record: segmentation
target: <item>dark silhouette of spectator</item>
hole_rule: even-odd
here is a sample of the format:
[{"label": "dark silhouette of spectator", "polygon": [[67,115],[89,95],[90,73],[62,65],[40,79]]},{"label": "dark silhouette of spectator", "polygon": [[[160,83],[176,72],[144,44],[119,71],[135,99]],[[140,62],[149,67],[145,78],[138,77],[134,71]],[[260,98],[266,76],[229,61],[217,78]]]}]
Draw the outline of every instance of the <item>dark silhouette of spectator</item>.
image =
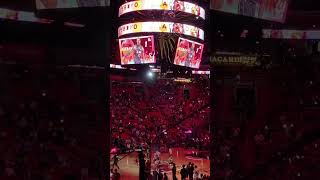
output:
[{"label": "dark silhouette of spectator", "polygon": [[188,169],[189,180],[192,180],[193,178],[194,168],[194,164],[192,163],[188,163],[191,164]]},{"label": "dark silhouette of spectator", "polygon": [[118,166],[119,156],[117,155],[116,154],[113,158],[113,169],[115,165],[119,170],[121,168]]},{"label": "dark silhouette of spectator", "polygon": [[160,171],[158,174],[158,180],[163,180],[163,175]]},{"label": "dark silhouette of spectator", "polygon": [[176,173],[176,167],[175,163],[173,163],[172,172],[173,180],[177,180]]},{"label": "dark silhouette of spectator", "polygon": [[168,180],[168,178],[167,173],[164,173],[164,177],[163,180]]},{"label": "dark silhouette of spectator", "polygon": [[143,180],[145,179],[144,174],[145,176],[145,162],[144,155],[142,151],[139,151],[138,155],[139,163],[139,169],[140,179]]},{"label": "dark silhouette of spectator", "polygon": [[186,170],[185,165],[182,165],[182,168],[180,172],[181,175],[181,179],[184,180],[187,178],[188,173],[187,172],[187,168]]},{"label": "dark silhouette of spectator", "polygon": [[197,166],[194,167],[193,179],[196,180],[199,178],[199,173],[197,169]]},{"label": "dark silhouette of spectator", "polygon": [[157,171],[153,171],[153,175],[152,179],[155,180],[159,179],[158,178],[158,172]]},{"label": "dark silhouette of spectator", "polygon": [[120,180],[120,174],[117,169],[115,169],[113,174],[113,178],[115,178],[112,180]]}]

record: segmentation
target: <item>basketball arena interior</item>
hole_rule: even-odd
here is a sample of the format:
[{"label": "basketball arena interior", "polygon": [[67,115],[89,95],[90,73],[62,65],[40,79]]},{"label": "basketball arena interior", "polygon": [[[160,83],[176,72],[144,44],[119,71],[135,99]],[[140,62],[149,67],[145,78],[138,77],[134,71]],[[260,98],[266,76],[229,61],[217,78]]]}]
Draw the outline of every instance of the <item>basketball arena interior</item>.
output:
[{"label": "basketball arena interior", "polygon": [[116,0],[0,0],[0,180],[315,180],[320,178],[320,2],[313,0]]}]

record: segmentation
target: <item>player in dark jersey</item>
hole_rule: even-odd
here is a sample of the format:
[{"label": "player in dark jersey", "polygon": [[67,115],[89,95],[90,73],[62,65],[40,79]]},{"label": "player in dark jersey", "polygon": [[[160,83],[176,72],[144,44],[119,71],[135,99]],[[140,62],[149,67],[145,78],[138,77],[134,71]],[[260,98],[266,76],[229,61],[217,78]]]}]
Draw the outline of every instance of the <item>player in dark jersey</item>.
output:
[{"label": "player in dark jersey", "polygon": [[185,63],[185,65],[186,67],[190,67],[192,61],[195,56],[195,52],[194,47],[195,49],[195,44],[192,44],[189,50],[188,51],[187,57]]},{"label": "player in dark jersey", "polygon": [[114,169],[114,165],[115,166],[119,169],[121,168],[118,166],[119,159],[120,159],[118,155],[114,155],[113,160],[113,165],[112,165]]},{"label": "player in dark jersey", "polygon": [[138,44],[134,45],[133,49],[134,53],[134,62],[135,64],[139,64],[143,63],[144,49],[142,45],[141,44],[141,40],[139,39],[137,39],[137,43]]}]

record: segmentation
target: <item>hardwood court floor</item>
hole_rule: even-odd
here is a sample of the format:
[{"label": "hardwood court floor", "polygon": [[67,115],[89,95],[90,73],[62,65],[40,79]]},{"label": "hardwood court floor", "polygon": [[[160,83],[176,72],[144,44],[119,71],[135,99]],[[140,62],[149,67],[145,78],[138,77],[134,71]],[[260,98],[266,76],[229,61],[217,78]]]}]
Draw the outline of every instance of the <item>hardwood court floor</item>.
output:
[{"label": "hardwood court floor", "polygon": [[[180,179],[180,170],[182,165],[185,164],[185,165],[189,163],[189,162],[194,163],[198,167],[197,169],[200,175],[201,174],[207,174],[207,176],[210,172],[210,160],[208,159],[197,158],[184,155],[187,154],[191,154],[193,150],[189,150],[182,148],[174,148],[172,149],[173,157],[174,161],[177,167],[177,178]],[[138,180],[139,178],[139,167],[136,160],[138,155],[136,152],[125,155],[121,155],[122,157],[125,156],[122,160],[120,160],[118,164],[120,168],[119,172],[121,175],[121,180]],[[169,157],[169,153],[161,153],[162,168],[161,169],[168,174],[169,180],[173,180],[172,179],[171,167],[168,165],[167,161]],[[112,166],[112,161],[111,164]]]}]

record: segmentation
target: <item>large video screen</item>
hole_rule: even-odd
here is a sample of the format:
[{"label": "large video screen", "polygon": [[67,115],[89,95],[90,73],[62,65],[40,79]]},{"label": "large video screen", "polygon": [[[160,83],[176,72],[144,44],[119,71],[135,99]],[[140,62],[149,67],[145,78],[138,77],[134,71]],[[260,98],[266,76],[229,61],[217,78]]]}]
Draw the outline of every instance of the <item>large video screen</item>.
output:
[{"label": "large video screen", "polygon": [[267,29],[263,29],[263,38],[268,39],[268,38],[273,39],[320,39],[320,31],[318,30],[285,30]]},{"label": "large video screen", "polygon": [[204,40],[204,31],[200,28],[191,25],[178,23],[170,22],[138,22],[134,23],[131,23],[123,25],[118,28],[118,37],[128,34],[144,32],[167,33],[175,33],[190,36]]},{"label": "large video screen", "polygon": [[253,17],[267,20],[280,22],[284,22],[286,17],[287,10],[288,8],[289,0],[211,0],[211,9],[213,9],[219,11],[230,13]]},{"label": "large video screen", "polygon": [[177,65],[189,67],[194,68],[199,68],[201,61],[204,45],[200,43],[186,39],[182,38],[179,38],[177,46],[175,58],[174,60],[174,64]]},{"label": "large video screen", "polygon": [[67,8],[71,8],[88,7],[107,6],[110,6],[110,0],[36,0],[36,5],[37,9],[52,9]]},{"label": "large video screen", "polygon": [[140,37],[136,37],[120,39],[119,42],[120,53],[121,63],[122,65],[135,64],[149,64],[156,63],[155,53],[154,38],[153,36],[142,36]]},{"label": "large video screen", "polygon": [[179,11],[189,13],[194,15],[199,16],[204,19],[205,19],[205,10],[201,7],[195,4],[188,2],[173,0],[165,0],[167,1],[161,0],[138,0],[134,1],[131,1],[124,4],[120,6],[119,11],[119,16],[123,15],[123,14],[136,11],[147,10],[162,10],[175,11]]}]

